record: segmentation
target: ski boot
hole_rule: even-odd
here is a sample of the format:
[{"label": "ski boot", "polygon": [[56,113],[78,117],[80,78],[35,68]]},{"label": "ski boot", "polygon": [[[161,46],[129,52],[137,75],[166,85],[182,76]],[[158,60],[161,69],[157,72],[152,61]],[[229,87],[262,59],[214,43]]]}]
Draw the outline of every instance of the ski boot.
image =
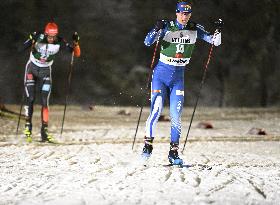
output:
[{"label": "ski boot", "polygon": [[179,144],[177,143],[170,143],[170,149],[168,157],[169,161],[171,165],[183,165],[183,161],[179,156],[178,152],[179,148]]},{"label": "ski boot", "polygon": [[32,124],[28,122],[26,122],[24,132],[25,137],[26,135],[26,142],[31,143],[32,141]]},{"label": "ski boot", "polygon": [[48,129],[48,125],[44,124],[43,124],[41,128],[41,139],[42,139],[41,141],[43,142],[56,143],[56,142],[53,137],[53,136],[49,134]]},{"label": "ski boot", "polygon": [[143,148],[142,155],[141,155],[143,159],[147,159],[146,160],[150,157],[152,153],[153,147],[152,142],[153,144],[153,138],[145,137],[144,140],[145,143]]}]

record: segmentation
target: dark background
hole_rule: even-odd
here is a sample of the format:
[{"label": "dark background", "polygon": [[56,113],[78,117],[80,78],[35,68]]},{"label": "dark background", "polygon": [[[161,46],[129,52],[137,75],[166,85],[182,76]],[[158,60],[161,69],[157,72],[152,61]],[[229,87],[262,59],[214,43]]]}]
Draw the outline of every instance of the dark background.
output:
[{"label": "dark background", "polygon": [[[1,34],[0,61],[1,65],[0,88],[0,103],[20,103],[23,90],[23,78],[25,66],[29,56],[29,51],[19,52],[18,50],[31,32],[43,30],[46,23],[54,18],[59,27],[60,35],[71,41],[72,32],[78,31],[81,38],[80,43],[82,51],[81,59],[75,58],[70,103],[78,104],[127,105],[135,106],[141,104],[143,96],[141,90],[145,85],[154,47],[145,47],[143,43],[146,34],[153,26],[158,19],[175,19],[176,0],[164,0],[81,0],[50,0],[46,1],[32,0],[3,0],[0,6],[0,24]],[[252,107],[280,105],[280,91],[279,87],[280,71],[279,67],[280,63],[279,57],[280,29],[279,19],[280,5],[279,0],[244,0],[240,1],[232,0],[194,0],[192,20],[205,26],[206,30],[213,31],[213,25],[210,23],[219,18],[223,19],[225,23],[222,38],[223,44],[214,50],[214,55],[210,64],[206,82],[203,88],[199,105],[216,106],[245,106]],[[202,41],[198,41],[190,63],[187,67],[185,74],[186,105],[193,105],[196,96],[197,96],[203,68],[208,55],[210,45]],[[53,88],[50,103],[62,103],[65,96],[65,87],[71,54],[62,50],[55,60],[53,67]]]}]

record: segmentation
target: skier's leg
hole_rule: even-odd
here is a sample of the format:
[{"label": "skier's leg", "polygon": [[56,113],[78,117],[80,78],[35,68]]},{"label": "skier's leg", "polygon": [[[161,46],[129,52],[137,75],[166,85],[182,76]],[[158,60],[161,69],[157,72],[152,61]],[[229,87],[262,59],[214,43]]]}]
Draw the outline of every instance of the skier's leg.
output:
[{"label": "skier's leg", "polygon": [[40,81],[41,99],[41,106],[42,104],[41,113],[41,123],[42,121],[41,133],[42,141],[51,141],[53,140],[51,135],[48,132],[49,111],[49,99],[51,92],[51,87],[52,83],[51,78],[51,67],[47,67],[49,68],[44,68],[42,69],[40,77],[41,77]]},{"label": "skier's leg", "polygon": [[163,109],[165,94],[166,96],[166,87],[161,81],[154,77],[151,86],[151,107],[150,114],[146,122],[146,132],[144,148],[143,147],[142,156],[143,156],[147,158],[151,155],[153,148],[152,144],[154,137],[154,131],[156,124]]},{"label": "skier's leg", "polygon": [[25,123],[25,127],[24,134],[26,135],[28,143],[32,141],[32,120],[33,110],[33,106],[35,99],[35,76],[33,75],[32,68],[33,64],[29,61],[26,66],[25,72],[24,83],[25,93],[24,91],[25,97],[25,107],[24,105],[25,113],[25,118],[26,122]]},{"label": "skier's leg", "polygon": [[182,88],[173,88],[170,95],[170,109],[171,127],[171,142],[174,143],[179,143],[179,141],[181,134],[181,127],[182,129],[181,121],[181,117],[183,108],[184,100],[184,89]]},{"label": "skier's leg", "polygon": [[146,137],[149,138],[154,138],[154,130],[157,122],[163,109],[165,96],[166,94],[166,89],[165,85],[161,82],[157,82],[153,81],[152,83],[151,90],[151,105],[150,114],[146,122]]},{"label": "skier's leg", "polygon": [[179,145],[179,141],[181,134],[181,127],[182,129],[181,122],[181,118],[184,101],[184,83],[182,78],[179,78],[178,80],[171,89],[170,92],[170,107],[171,127],[171,136],[170,149],[168,157],[170,163],[175,164],[182,164],[183,162],[180,158],[178,153]]}]

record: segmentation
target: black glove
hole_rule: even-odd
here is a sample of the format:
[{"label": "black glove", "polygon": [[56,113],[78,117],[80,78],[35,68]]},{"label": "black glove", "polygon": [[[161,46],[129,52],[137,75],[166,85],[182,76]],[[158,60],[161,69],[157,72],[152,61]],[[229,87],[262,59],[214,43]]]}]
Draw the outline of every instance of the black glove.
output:
[{"label": "black glove", "polygon": [[155,25],[155,30],[156,32],[159,31],[159,30],[164,28],[165,24],[165,20],[158,20]]},{"label": "black glove", "polygon": [[222,32],[221,31],[223,27],[224,23],[222,19],[219,19],[215,21],[214,24],[217,31],[218,29],[218,32]]},{"label": "black glove", "polygon": [[78,42],[80,38],[77,32],[75,32],[72,36],[72,38],[73,42],[78,43]]}]

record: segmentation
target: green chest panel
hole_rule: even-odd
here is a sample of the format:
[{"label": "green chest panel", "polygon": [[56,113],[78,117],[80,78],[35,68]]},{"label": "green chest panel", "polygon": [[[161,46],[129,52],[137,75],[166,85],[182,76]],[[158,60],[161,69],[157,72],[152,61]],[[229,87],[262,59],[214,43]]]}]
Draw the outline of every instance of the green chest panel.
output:
[{"label": "green chest panel", "polygon": [[197,37],[197,31],[195,30],[188,30],[187,28],[183,30],[179,30],[172,20],[168,25],[167,30],[167,31],[161,42],[161,54],[162,54],[168,57],[181,58],[190,58],[194,48]]}]

